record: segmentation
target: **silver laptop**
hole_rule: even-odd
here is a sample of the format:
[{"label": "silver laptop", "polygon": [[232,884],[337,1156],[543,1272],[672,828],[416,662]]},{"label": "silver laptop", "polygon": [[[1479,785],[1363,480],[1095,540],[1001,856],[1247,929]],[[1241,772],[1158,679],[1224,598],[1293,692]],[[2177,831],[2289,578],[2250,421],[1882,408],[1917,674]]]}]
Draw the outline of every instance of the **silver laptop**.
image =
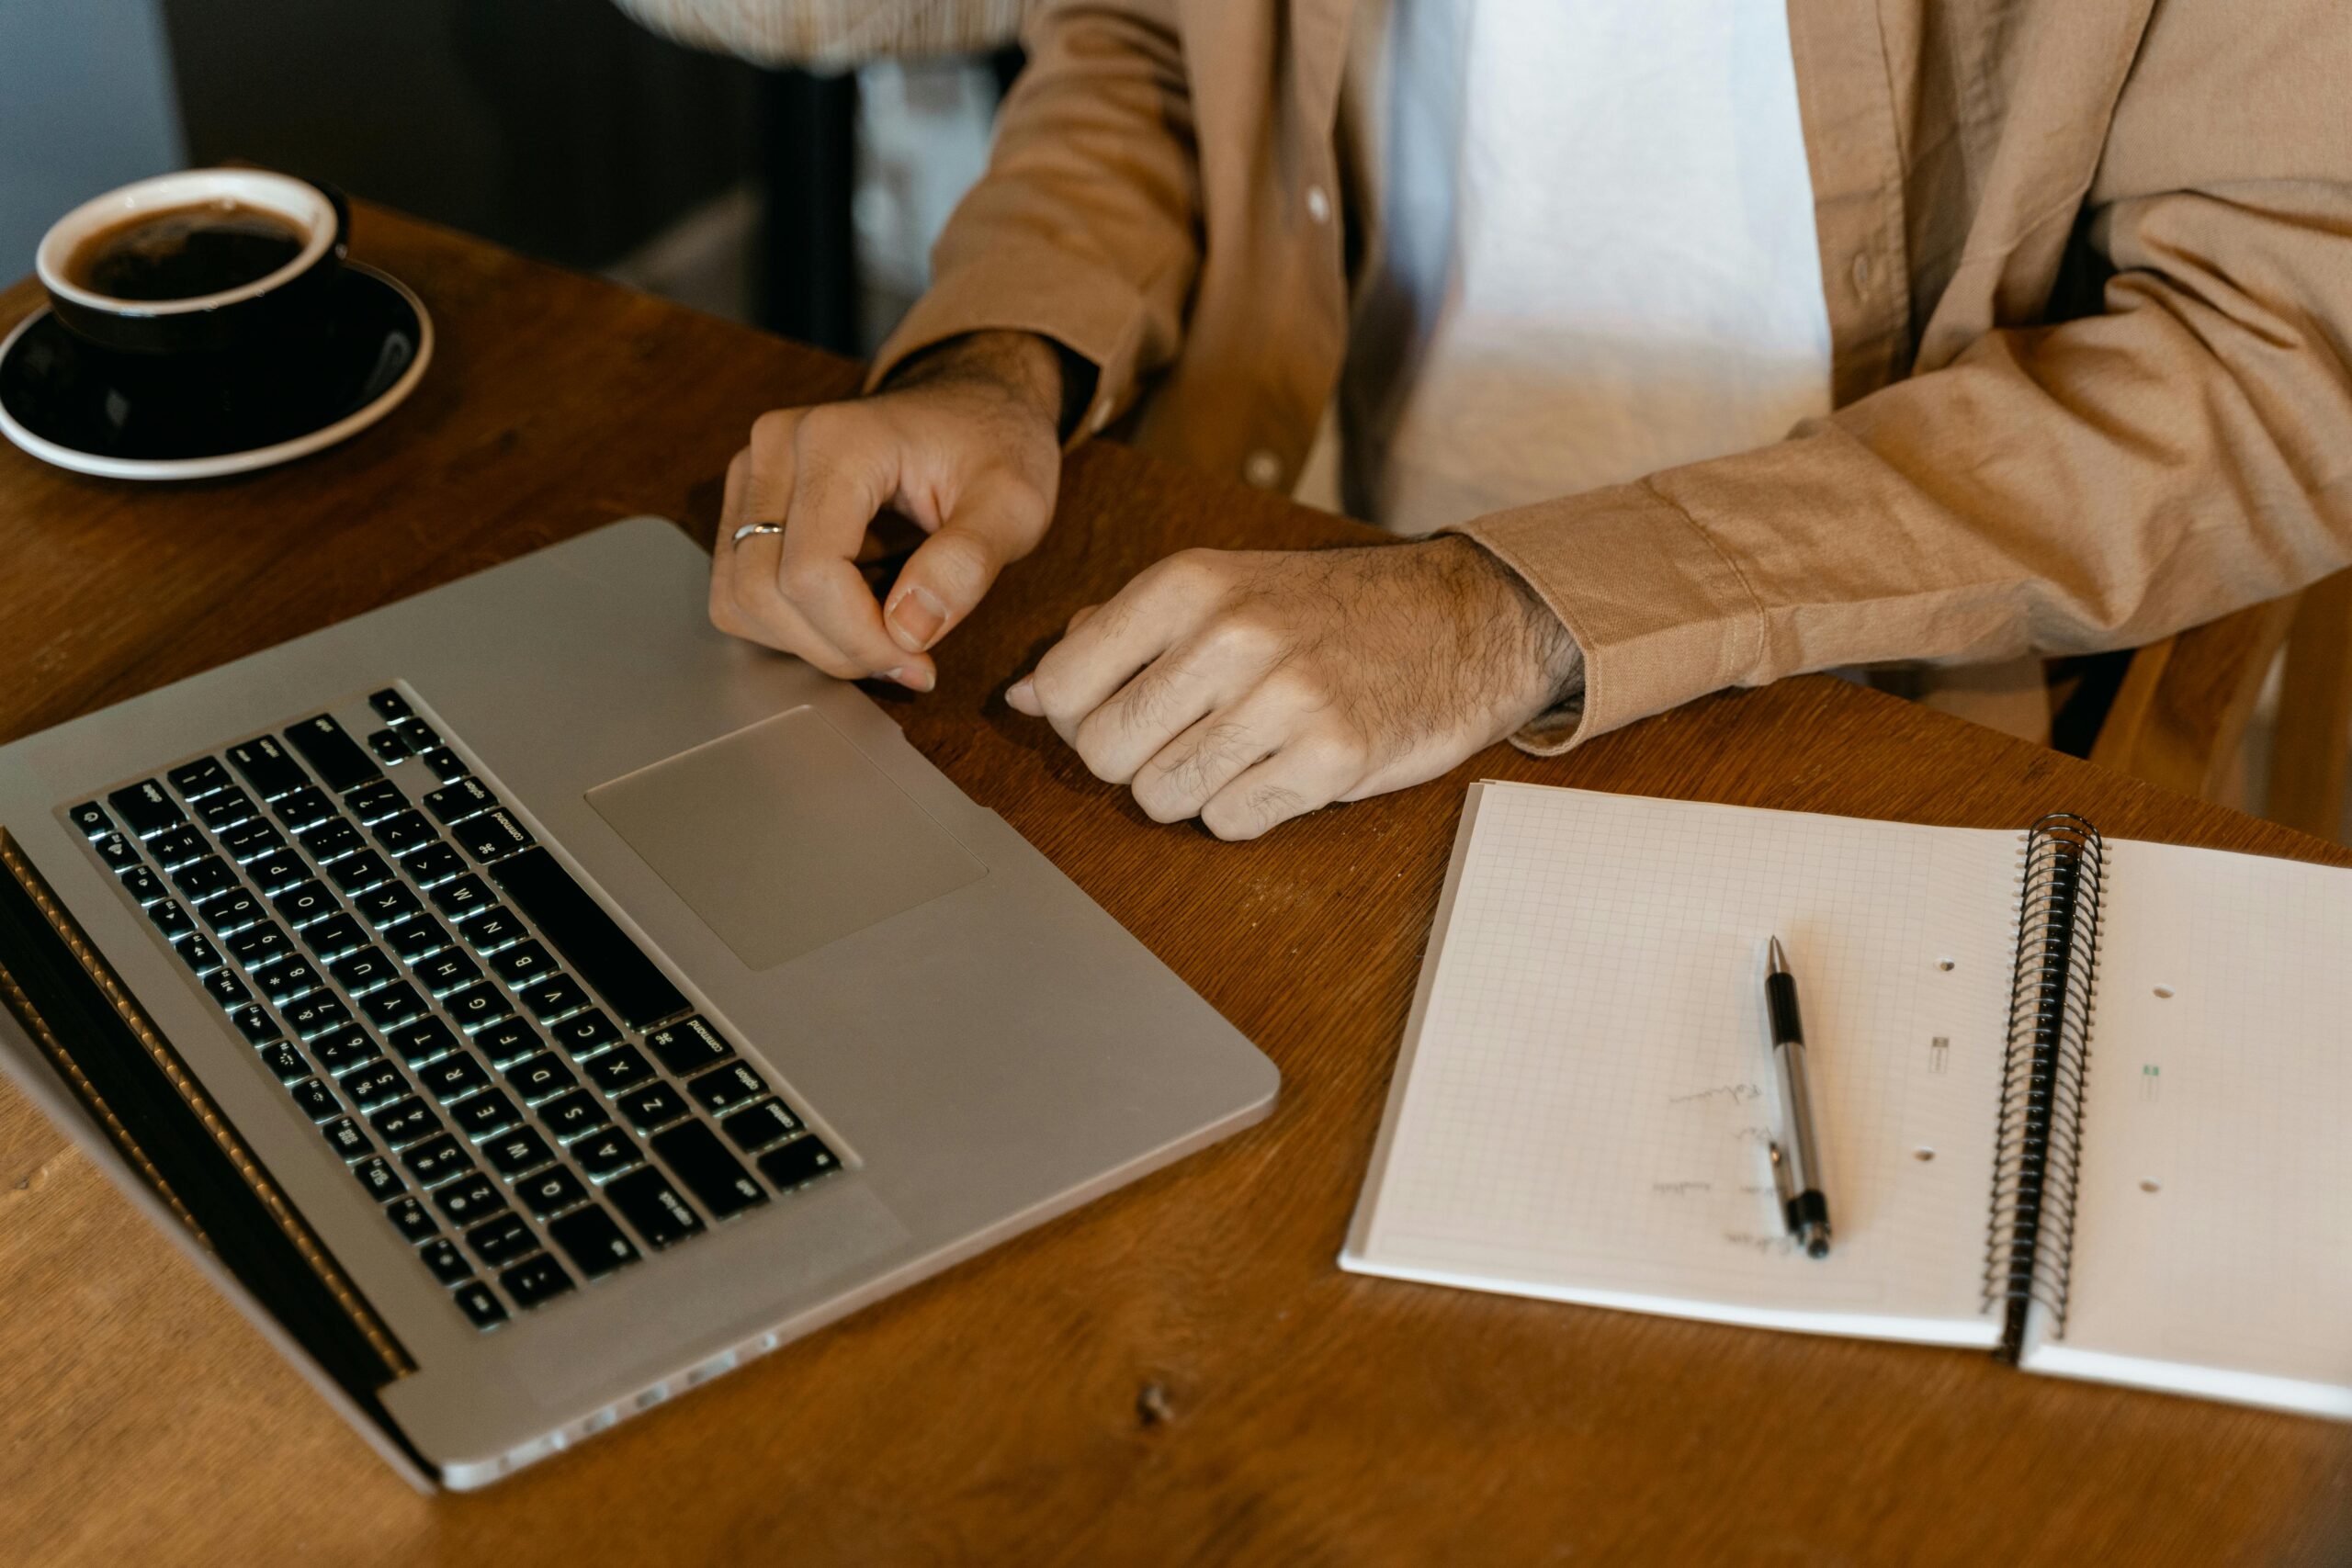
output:
[{"label": "silver laptop", "polygon": [[1277,1093],[1272,1065],[997,817],[961,795],[857,689],[716,633],[704,615],[708,558],[663,521],[622,523],[0,749],[0,1061],[399,1467],[455,1488],[481,1485],[1259,1119]]}]

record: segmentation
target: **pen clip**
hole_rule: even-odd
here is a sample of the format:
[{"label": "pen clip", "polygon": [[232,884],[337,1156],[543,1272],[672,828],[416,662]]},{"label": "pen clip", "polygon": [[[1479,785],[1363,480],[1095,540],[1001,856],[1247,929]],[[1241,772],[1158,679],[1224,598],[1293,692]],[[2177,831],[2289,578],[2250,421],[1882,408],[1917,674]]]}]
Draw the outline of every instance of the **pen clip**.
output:
[{"label": "pen clip", "polygon": [[1796,1193],[1792,1171],[1781,1144],[1776,1140],[1767,1145],[1775,1187],[1785,1228],[1795,1234],[1790,1223]]}]

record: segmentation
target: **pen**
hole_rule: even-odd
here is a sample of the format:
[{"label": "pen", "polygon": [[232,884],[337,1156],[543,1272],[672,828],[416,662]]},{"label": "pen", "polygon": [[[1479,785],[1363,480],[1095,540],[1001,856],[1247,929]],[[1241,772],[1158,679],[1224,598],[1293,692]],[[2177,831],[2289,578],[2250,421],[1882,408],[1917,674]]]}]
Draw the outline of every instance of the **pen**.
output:
[{"label": "pen", "polygon": [[1829,1252],[1831,1232],[1826,1197],[1821,1187],[1822,1167],[1805,1068],[1806,1054],[1795,984],[1777,935],[1770,940],[1765,987],[1771,1043],[1778,1074],[1785,1141],[1768,1145],[1776,1188],[1788,1230],[1811,1258],[1821,1258]]}]

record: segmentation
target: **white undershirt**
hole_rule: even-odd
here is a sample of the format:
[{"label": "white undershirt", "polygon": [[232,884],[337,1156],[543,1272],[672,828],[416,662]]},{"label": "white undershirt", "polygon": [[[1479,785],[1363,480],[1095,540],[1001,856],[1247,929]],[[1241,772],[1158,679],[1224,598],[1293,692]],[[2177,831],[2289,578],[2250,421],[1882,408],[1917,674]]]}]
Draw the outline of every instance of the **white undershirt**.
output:
[{"label": "white undershirt", "polygon": [[1386,45],[1364,147],[1378,250],[1361,286],[1341,404],[1348,510],[1416,535],[1504,507],[1549,499],[1780,439],[1798,419],[1828,411],[1831,348],[1784,0],[1389,0],[1359,15]]}]

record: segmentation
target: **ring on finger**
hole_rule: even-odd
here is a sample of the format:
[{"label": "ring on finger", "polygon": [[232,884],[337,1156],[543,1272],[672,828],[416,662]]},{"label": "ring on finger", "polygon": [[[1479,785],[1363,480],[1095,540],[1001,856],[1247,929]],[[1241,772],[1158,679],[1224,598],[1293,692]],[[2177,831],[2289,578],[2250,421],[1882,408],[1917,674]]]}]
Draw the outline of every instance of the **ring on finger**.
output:
[{"label": "ring on finger", "polygon": [[785,524],[770,521],[763,521],[747,524],[736,529],[731,536],[731,543],[739,545],[750,536],[785,534],[786,528]]}]

